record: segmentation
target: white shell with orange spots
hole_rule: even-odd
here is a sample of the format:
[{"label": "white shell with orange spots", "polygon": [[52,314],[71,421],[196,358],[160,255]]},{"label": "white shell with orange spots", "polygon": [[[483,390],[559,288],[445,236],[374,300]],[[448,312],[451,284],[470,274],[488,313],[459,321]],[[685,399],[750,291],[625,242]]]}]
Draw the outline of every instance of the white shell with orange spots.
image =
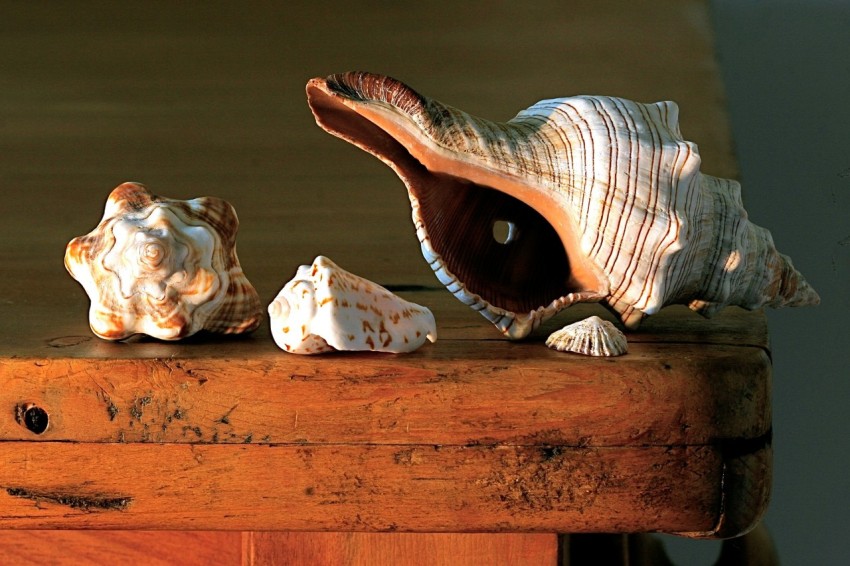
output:
[{"label": "white shell with orange spots", "polygon": [[396,353],[412,352],[422,346],[426,340],[434,342],[437,334],[434,316],[428,308],[406,301],[377,284],[342,269],[325,256],[318,256],[311,265],[300,265],[294,278],[286,284],[268,308],[273,339],[280,348],[290,353],[315,354],[339,350],[350,351],[372,351]]}]

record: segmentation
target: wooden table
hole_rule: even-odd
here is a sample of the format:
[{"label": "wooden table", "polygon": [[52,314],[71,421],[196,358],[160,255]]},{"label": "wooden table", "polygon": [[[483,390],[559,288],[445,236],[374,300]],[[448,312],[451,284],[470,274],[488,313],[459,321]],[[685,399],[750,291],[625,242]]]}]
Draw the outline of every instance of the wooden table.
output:
[{"label": "wooden table", "polygon": [[[52,559],[109,552],[115,557],[165,563],[184,552],[194,561],[305,563],[311,556],[324,563],[380,563],[414,555],[432,563],[550,563],[575,553],[553,533],[629,533],[659,531],[711,537],[736,536],[754,525],[766,506],[770,482],[770,363],[764,315],[731,308],[709,322],[679,307],[666,310],[629,335],[630,354],[620,359],[594,359],[556,353],[542,346],[548,329],[604,311],[596,305],[574,307],[524,343],[511,343],[439,286],[418,251],[403,186],[382,164],[315,127],[302,91],[309,77],[358,68],[394,75],[429,95],[482,116],[503,120],[540,98],[580,93],[614,94],[645,101],[671,99],[680,102],[684,136],[699,143],[706,172],[733,177],[735,169],[705,5],[695,2],[658,2],[642,9],[624,1],[564,8],[556,1],[511,10],[474,2],[439,10],[373,2],[352,8],[166,4],[115,7],[108,3],[71,7],[14,5],[0,22],[0,179],[3,195],[0,298],[0,526],[7,529],[122,529],[107,536],[95,531],[4,531],[0,540],[5,556]],[[170,198],[217,195],[233,203],[242,222],[237,246],[243,267],[267,304],[300,264],[321,254],[434,310],[441,339],[409,356],[346,354],[309,358],[284,354],[273,345],[266,324],[248,338],[194,338],[178,344],[139,339],[110,344],[93,337],[86,325],[87,298],[61,265],[64,245],[96,224],[110,188],[133,179]]]}]

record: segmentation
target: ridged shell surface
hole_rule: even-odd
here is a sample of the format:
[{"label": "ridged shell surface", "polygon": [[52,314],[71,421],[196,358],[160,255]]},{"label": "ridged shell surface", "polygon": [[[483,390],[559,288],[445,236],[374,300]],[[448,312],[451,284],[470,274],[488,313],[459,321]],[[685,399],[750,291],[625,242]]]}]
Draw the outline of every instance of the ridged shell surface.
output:
[{"label": "ridged shell surface", "polygon": [[[397,80],[367,73],[346,73],[308,82],[308,100],[320,127],[370,152],[393,168],[406,185],[423,254],[442,283],[462,301],[477,310],[509,337],[521,338],[563,308],[581,301],[603,301],[631,328],[666,305],[681,303],[708,317],[728,304],[752,308],[818,304],[819,298],[786,257],[776,251],[768,231],[749,222],[737,182],[702,174],[698,148],[680,135],[677,106],[674,102],[640,103],[608,96],[582,96],[542,100],[503,124],[480,119],[421,95]],[[493,239],[493,225],[506,222],[511,236],[506,239]]]},{"label": "ridged shell surface", "polygon": [[227,334],[253,331],[263,319],[258,295],[242,271],[235,249],[238,221],[232,206],[221,198],[205,197],[183,201],[153,195],[146,187],[137,183],[124,183],[112,191],[108,198],[102,220],[91,233],[73,239],[66,248],[65,265],[70,274],[83,286],[91,301],[89,320],[92,331],[102,339],[117,340],[141,333],[163,340],[175,340],[190,336],[201,330]]},{"label": "ridged shell surface", "polygon": [[311,265],[300,265],[294,278],[286,284],[268,308],[273,339],[281,349],[291,353],[312,354],[336,351],[372,351],[396,353],[412,352],[422,346],[426,340],[434,342],[437,336],[435,320],[430,310],[401,298],[379,285],[342,269],[324,256],[318,256]]},{"label": "ridged shell surface", "polygon": [[569,325],[551,334],[546,341],[546,345],[555,350],[599,357],[612,357],[626,354],[628,350],[626,337],[614,324],[597,316],[592,316],[585,319]]}]

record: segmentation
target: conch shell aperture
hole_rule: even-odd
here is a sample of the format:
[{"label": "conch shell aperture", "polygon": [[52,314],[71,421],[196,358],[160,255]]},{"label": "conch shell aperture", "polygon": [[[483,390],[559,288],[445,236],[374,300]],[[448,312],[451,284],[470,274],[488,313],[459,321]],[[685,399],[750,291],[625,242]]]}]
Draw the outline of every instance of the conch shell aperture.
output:
[{"label": "conch shell aperture", "polygon": [[83,286],[91,301],[89,320],[92,331],[101,338],[117,341],[140,332],[162,340],[174,340],[187,337],[201,330],[229,334],[255,330],[262,320],[262,311],[258,295],[242,271],[234,248],[238,221],[232,206],[221,198],[205,197],[184,201],[152,195],[146,187],[137,183],[124,183],[112,191],[108,198],[102,220],[91,233],[73,239],[66,248],[65,265],[70,274]]},{"label": "conch shell aperture", "polygon": [[[702,174],[696,144],[683,140],[678,127],[678,107],[672,102],[645,104],[605,96],[581,96],[540,101],[503,124],[480,119],[423,96],[397,80],[379,75],[354,72],[313,79],[307,85],[308,102],[320,127],[370,152],[391,167],[406,185],[423,254],[441,282],[460,300],[478,311],[510,338],[523,338],[544,321],[575,302],[601,301],[617,313],[627,328],[636,328],[642,319],[671,304],[685,304],[707,317],[729,304],[749,309],[817,304],[820,298],[784,255],[777,252],[768,231],[749,222],[737,182]],[[509,235],[498,240],[492,236],[495,223],[507,224]]]}]

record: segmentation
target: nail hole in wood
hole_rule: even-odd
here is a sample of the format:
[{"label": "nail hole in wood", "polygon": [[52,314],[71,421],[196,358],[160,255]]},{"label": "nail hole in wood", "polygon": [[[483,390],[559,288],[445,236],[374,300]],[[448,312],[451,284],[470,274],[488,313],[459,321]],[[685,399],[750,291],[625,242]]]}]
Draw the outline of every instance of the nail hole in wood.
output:
[{"label": "nail hole in wood", "polygon": [[33,404],[29,404],[18,408],[18,413],[21,418],[19,419],[26,428],[35,434],[42,434],[47,430],[49,423],[49,414],[43,409]]}]

